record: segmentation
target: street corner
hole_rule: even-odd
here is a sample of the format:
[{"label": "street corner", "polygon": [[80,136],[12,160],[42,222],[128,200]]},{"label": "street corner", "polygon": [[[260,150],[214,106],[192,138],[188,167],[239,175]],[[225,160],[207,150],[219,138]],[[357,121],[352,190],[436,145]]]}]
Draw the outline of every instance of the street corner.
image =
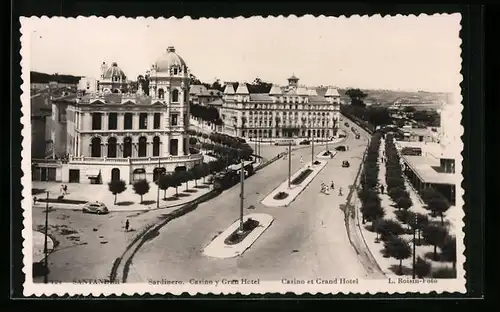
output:
[{"label": "street corner", "polygon": [[202,254],[208,257],[221,259],[232,258],[242,255],[246,250],[252,246],[255,242],[267,229],[273,223],[274,219],[270,214],[260,213],[253,213],[244,216],[242,221],[238,220],[213,240],[204,248]]}]

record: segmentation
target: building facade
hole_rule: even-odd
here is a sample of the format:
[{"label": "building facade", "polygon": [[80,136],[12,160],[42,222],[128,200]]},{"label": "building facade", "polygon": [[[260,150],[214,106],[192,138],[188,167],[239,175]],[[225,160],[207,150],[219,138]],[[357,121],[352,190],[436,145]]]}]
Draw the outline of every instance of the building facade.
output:
[{"label": "building facade", "polygon": [[66,133],[64,148],[68,156],[68,161],[62,165],[61,181],[66,182],[101,184],[118,179],[125,180],[128,184],[141,179],[154,181],[160,173],[175,171],[177,167],[188,168],[202,162],[203,156],[199,154],[190,155],[187,131],[189,127],[189,74],[186,64],[175,52],[174,47],[169,47],[165,53],[154,63],[150,71],[150,96],[144,95],[141,89],[136,93],[122,93],[127,83],[125,73],[114,62],[110,68],[103,66],[101,78],[97,83],[97,92],[76,97],[54,100],[53,118],[57,118],[58,111],[65,110],[64,116],[66,128],[62,131]]},{"label": "building facade", "polygon": [[239,83],[236,92],[231,84],[226,85],[220,113],[224,124],[223,131],[231,135],[250,138],[328,138],[336,135],[339,126],[340,108],[340,96],[336,88],[329,88],[324,96],[319,96],[316,89],[298,86],[298,77],[293,76],[287,79],[289,84],[285,87],[273,86],[268,93],[250,93],[245,83]]}]

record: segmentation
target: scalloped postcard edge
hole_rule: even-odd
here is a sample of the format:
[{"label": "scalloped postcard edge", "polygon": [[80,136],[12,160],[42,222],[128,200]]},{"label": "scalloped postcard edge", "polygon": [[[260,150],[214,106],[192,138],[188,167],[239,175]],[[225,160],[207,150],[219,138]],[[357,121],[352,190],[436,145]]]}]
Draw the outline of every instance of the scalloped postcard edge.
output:
[{"label": "scalloped postcard edge", "polygon": [[[21,96],[22,149],[21,153],[22,185],[22,197],[21,206],[23,210],[22,248],[23,254],[23,272],[26,278],[23,285],[23,295],[32,297],[65,296],[118,296],[151,295],[211,294],[216,295],[239,294],[243,295],[258,294],[282,294],[293,293],[297,295],[310,294],[362,294],[366,295],[383,294],[402,294],[413,293],[425,294],[466,293],[466,272],[464,266],[466,259],[465,255],[464,210],[460,209],[461,213],[460,224],[462,230],[456,233],[457,245],[457,279],[424,280],[420,283],[395,283],[390,278],[380,279],[359,279],[358,284],[330,285],[320,285],[306,281],[302,284],[285,284],[281,281],[260,281],[260,285],[219,285],[215,287],[211,285],[191,285],[185,282],[182,286],[174,285],[154,285],[146,283],[135,284],[129,283],[102,283],[98,282],[80,283],[47,284],[33,283],[31,278],[32,274],[32,202],[30,193],[32,188],[31,175],[31,122],[29,118],[31,114],[30,99],[30,59],[29,55],[30,37],[30,30],[29,21],[35,19],[74,19],[74,17],[64,17],[33,16],[20,18],[21,66],[22,77]],[[86,17],[79,15],[76,19],[104,19],[112,21],[118,19],[131,19],[139,21],[164,20],[198,20],[241,19],[257,21],[261,19],[306,19],[310,18],[357,19],[367,19],[376,18],[380,19],[415,18],[439,15],[459,17],[459,39],[461,54],[462,50],[461,28],[462,18],[461,13],[444,13],[428,14],[422,13],[417,15],[411,14],[384,15],[376,14],[372,15],[328,16],[322,15],[316,16],[309,14],[300,16],[292,15],[240,17],[228,18],[205,18],[193,19],[188,16],[182,18],[109,16],[105,17],[92,16]],[[454,128],[457,134],[463,135],[463,127],[461,123],[461,113],[463,109],[462,96],[462,64],[457,64],[457,73],[460,77],[460,82],[454,95],[455,108],[460,111],[460,119],[454,120]],[[457,185],[457,205],[464,206],[463,174],[460,181]],[[460,145],[461,152],[456,162],[456,172],[462,172],[463,152],[463,143],[460,139]]]}]

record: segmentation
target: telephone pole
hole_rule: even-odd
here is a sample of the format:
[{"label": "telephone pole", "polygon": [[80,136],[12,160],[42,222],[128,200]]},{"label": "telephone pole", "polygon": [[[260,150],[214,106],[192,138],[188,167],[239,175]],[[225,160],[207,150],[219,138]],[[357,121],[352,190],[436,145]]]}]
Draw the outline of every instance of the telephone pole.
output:
[{"label": "telephone pole", "polygon": [[312,161],[311,166],[314,165],[314,134],[312,134],[312,140],[311,145],[312,149],[311,160]]},{"label": "telephone pole", "polygon": [[289,142],[288,151],[288,187],[290,190],[291,186],[291,142]]},{"label": "telephone pole", "polygon": [[417,216],[416,214],[414,218],[413,235],[413,254],[412,258],[413,262],[412,279],[415,279],[416,275],[416,268],[415,270],[416,262],[416,236],[417,220]]},{"label": "telephone pole", "polygon": [[159,209],[160,191],[160,184],[159,186],[161,174],[160,167],[160,156],[158,156],[158,166],[157,173],[158,171],[157,178],[157,209]]},{"label": "telephone pole", "polygon": [[48,191],[46,192],[47,196],[45,215],[45,228],[44,247],[44,283],[47,284],[48,282],[48,223],[49,203],[49,193]]},{"label": "telephone pole", "polygon": [[240,179],[241,188],[240,195],[240,219],[239,232],[243,232],[243,217],[244,197],[244,181],[245,177],[244,170],[244,160],[241,160]]}]

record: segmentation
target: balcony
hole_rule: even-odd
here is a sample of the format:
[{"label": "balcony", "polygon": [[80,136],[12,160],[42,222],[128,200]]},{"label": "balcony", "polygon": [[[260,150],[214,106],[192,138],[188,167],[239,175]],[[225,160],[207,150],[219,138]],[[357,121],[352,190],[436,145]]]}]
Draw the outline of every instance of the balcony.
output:
[{"label": "balcony", "polygon": [[160,162],[161,164],[172,163],[203,161],[203,154],[193,154],[191,155],[172,156],[150,157],[142,157],[120,158],[94,157],[87,157],[83,156],[79,157],[70,157],[69,164],[120,164],[141,165],[154,164]]}]

